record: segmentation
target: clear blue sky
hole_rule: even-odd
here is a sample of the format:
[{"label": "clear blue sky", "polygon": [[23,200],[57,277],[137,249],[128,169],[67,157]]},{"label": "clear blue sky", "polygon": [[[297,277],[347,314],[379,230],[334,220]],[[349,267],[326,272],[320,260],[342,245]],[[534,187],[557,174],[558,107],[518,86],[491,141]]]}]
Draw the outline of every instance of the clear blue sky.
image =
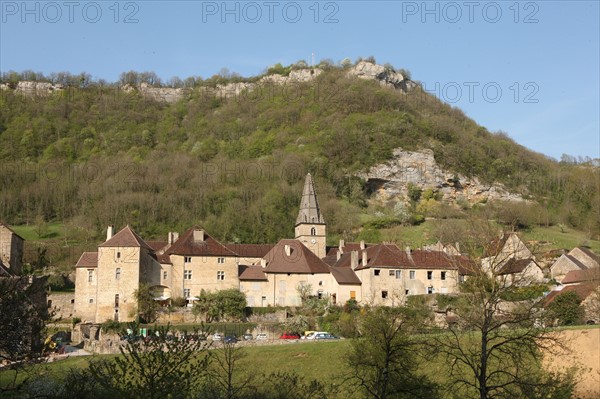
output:
[{"label": "clear blue sky", "polygon": [[413,79],[423,82],[426,88],[461,109],[491,131],[503,130],[520,144],[558,159],[564,153],[600,158],[600,10],[598,1],[545,1],[527,2],[505,1],[490,2],[354,1],[280,1],[232,2],[190,1],[83,1],[29,2],[0,0],[0,70],[87,73],[114,82],[124,70],[154,71],[164,80],[174,76],[185,77],[195,75],[210,77],[224,67],[246,76],[257,74],[275,63],[289,64],[304,58],[309,63],[313,52],[317,60],[328,58],[335,61],[373,55],[380,62],[411,70]]}]

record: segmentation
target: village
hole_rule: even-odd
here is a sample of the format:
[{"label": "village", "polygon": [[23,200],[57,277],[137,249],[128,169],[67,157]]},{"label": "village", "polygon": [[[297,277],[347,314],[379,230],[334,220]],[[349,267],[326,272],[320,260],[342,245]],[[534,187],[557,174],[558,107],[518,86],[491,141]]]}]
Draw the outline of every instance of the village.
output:
[{"label": "village", "polygon": [[[98,245],[97,252],[84,252],[75,266],[75,293],[48,293],[44,302],[55,320],[76,318],[84,324],[100,324],[107,321],[128,322],[138,320],[138,306],[135,294],[142,284],[149,286],[155,301],[164,307],[181,298],[187,306],[187,321],[191,320],[191,308],[201,293],[235,289],[243,293],[248,307],[293,307],[301,305],[300,291],[311,297],[328,300],[331,305],[343,305],[349,301],[368,306],[398,306],[406,304],[407,298],[417,295],[458,294],[462,283],[479,270],[483,270],[504,284],[522,287],[546,284],[544,304],[548,305],[562,293],[573,292],[578,296],[585,310],[585,323],[597,325],[600,321],[597,311],[599,276],[599,257],[588,248],[578,247],[549,260],[535,255],[516,233],[499,232],[498,237],[487,246],[479,263],[460,252],[460,245],[439,243],[418,249],[402,248],[393,243],[340,242],[334,247],[326,245],[327,225],[319,204],[312,175],[308,174],[305,180],[293,239],[281,239],[277,244],[222,244],[201,227],[192,227],[182,233],[170,232],[164,241],[146,241],[127,225],[115,233],[114,225],[107,228],[106,241]],[[24,240],[3,223],[0,227],[1,258],[0,273],[3,278],[16,278],[21,275]],[[437,320],[442,327],[453,318],[452,312],[445,311]]]}]

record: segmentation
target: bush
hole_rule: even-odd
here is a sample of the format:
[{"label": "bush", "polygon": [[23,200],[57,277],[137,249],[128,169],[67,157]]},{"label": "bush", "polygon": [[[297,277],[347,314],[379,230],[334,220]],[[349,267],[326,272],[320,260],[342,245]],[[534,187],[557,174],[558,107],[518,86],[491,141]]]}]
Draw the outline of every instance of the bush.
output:
[{"label": "bush", "polygon": [[181,297],[175,297],[177,298],[172,298],[171,303],[172,306],[175,307],[184,307],[187,305],[187,301],[185,298]]},{"label": "bush", "polygon": [[561,326],[578,325],[583,323],[584,315],[584,310],[581,304],[581,300],[575,292],[569,291],[558,295],[548,306],[548,311],[547,315],[550,323]]}]

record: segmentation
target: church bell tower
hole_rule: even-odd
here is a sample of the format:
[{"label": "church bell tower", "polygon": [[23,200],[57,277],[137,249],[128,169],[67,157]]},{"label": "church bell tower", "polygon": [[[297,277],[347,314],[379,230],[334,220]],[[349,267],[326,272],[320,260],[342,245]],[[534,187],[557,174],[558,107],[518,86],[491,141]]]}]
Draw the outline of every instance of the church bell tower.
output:
[{"label": "church bell tower", "polygon": [[299,213],[296,221],[295,230],[295,238],[300,241],[315,254],[320,258],[326,257],[326,224],[321,213],[313,183],[312,176],[308,173],[305,180]]}]

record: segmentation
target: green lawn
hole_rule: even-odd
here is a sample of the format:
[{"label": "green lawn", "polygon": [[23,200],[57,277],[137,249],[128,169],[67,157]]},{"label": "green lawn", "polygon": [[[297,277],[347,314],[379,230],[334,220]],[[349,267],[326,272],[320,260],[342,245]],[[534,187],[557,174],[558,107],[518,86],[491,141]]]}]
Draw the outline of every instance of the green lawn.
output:
[{"label": "green lawn", "polygon": [[65,228],[63,224],[54,222],[56,223],[48,223],[41,229],[34,225],[35,224],[27,225],[11,226],[12,231],[13,230],[27,241],[40,241],[64,238]]}]

